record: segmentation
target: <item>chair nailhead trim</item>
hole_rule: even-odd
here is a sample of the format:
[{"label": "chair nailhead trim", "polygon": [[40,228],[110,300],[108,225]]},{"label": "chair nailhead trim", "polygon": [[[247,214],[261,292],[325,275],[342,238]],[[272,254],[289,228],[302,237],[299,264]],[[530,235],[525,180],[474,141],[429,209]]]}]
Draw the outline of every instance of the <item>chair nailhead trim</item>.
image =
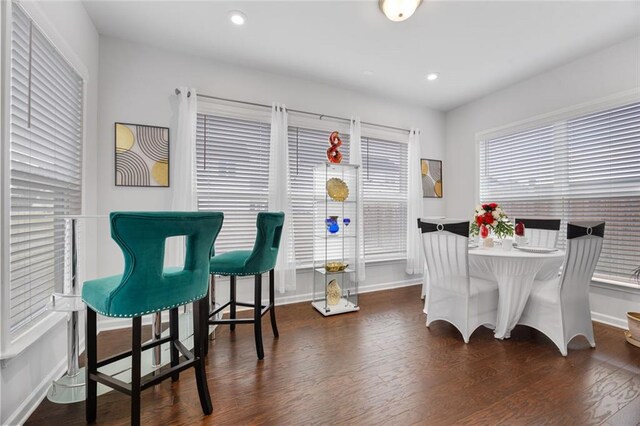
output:
[{"label": "chair nailhead trim", "polygon": [[210,274],[225,276],[248,276],[262,274],[270,271],[271,269],[267,270],[265,270],[260,272],[242,273],[236,273],[222,272],[210,271]]},{"label": "chair nailhead trim", "polygon": [[177,307],[199,300],[205,297],[207,293],[205,293],[198,297],[182,302],[169,306],[163,307],[159,309],[146,311],[144,312],[132,314],[119,314],[117,315],[109,314],[94,308],[95,307],[85,301],[84,302],[89,306],[96,312],[102,315],[110,317],[118,317],[131,318],[138,317],[144,315],[158,312],[171,309]]}]

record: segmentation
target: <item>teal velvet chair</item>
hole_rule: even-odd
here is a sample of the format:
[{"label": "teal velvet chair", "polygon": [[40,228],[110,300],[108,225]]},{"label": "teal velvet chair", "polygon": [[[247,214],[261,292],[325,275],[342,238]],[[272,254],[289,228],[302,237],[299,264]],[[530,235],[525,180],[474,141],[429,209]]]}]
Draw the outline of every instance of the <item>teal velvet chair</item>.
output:
[{"label": "teal velvet chair", "polygon": [[[223,214],[216,212],[115,212],[110,214],[111,236],[122,250],[125,264],[123,274],[87,281],[83,284],[82,297],[87,306],[86,349],[87,358],[86,379],[86,421],[92,422],[96,420],[98,382],[131,396],[131,424],[140,425],[140,392],[170,377],[174,381],[178,380],[180,371],[191,367],[195,368],[197,388],[203,412],[208,415],[213,411],[206,380],[203,346],[207,343],[202,338],[201,326],[208,313],[208,303],[204,299],[208,291],[207,280],[212,247],[223,223]],[[133,318],[132,349],[102,361],[97,361],[97,334],[96,313],[111,317]],[[143,351],[170,342],[170,368],[143,381],[141,375],[141,355]],[[141,342],[141,321],[143,315],[164,311],[169,310],[170,316],[169,336],[143,344]],[[194,347],[192,352],[187,350],[179,340],[178,307],[193,302]],[[186,253],[184,267],[164,268],[165,241],[168,237],[186,236]],[[102,373],[97,369],[129,356],[132,360],[130,384]],[[186,359],[180,363],[180,355]]]},{"label": "teal velvet chair", "polygon": [[[209,324],[230,324],[230,329],[235,331],[235,325],[249,323],[254,325],[254,331],[257,355],[260,360],[264,358],[261,321],[262,316],[268,311],[270,312],[271,324],[275,338],[279,337],[275,316],[274,297],[274,268],[276,263],[285,215],[281,212],[259,212],[256,221],[257,232],[253,250],[243,250],[233,251],[212,257],[210,261],[211,287],[213,292],[214,275],[228,276],[230,280],[230,301],[209,313]],[[254,275],[254,303],[237,302],[236,297],[236,277],[241,276],[249,276]],[[262,305],[262,276],[264,272],[269,272],[269,305]],[[236,318],[236,306],[250,307],[254,309],[254,318]],[[230,307],[230,314],[228,319],[216,319],[216,315],[228,306]]]}]

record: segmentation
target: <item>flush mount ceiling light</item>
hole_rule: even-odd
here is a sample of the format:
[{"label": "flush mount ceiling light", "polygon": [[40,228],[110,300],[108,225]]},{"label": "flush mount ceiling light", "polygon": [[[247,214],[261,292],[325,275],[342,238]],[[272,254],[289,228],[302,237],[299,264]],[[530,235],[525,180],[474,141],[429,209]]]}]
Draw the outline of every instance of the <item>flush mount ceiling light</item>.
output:
[{"label": "flush mount ceiling light", "polygon": [[435,72],[428,73],[426,77],[428,81],[433,81],[439,78],[439,73]]},{"label": "flush mount ceiling light", "polygon": [[405,20],[412,16],[423,0],[379,0],[379,7],[389,20],[396,22],[400,22]]},{"label": "flush mount ceiling light", "polygon": [[244,25],[247,19],[247,18],[245,14],[243,12],[235,10],[236,11],[233,11],[229,12],[229,18],[232,23],[239,26]]}]

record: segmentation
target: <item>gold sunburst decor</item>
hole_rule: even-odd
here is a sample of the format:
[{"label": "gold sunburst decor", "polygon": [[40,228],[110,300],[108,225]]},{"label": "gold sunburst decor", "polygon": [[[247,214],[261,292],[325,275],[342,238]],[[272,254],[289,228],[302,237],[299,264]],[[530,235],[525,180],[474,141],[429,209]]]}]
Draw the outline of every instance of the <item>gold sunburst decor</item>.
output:
[{"label": "gold sunburst decor", "polygon": [[343,202],[348,198],[349,194],[349,189],[347,184],[342,179],[333,177],[329,179],[326,185],[327,193],[331,199],[336,201]]}]

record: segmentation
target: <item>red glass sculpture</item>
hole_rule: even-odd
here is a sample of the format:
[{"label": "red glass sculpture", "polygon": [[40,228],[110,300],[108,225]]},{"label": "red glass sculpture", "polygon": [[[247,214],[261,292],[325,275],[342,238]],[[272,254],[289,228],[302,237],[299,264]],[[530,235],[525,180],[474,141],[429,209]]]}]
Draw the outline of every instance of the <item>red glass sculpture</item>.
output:
[{"label": "red glass sculpture", "polygon": [[517,222],[515,226],[515,232],[516,236],[523,237],[525,236],[525,226],[523,222]]},{"label": "red glass sculpture", "polygon": [[327,150],[327,157],[330,162],[337,164],[341,163],[342,159],[342,153],[337,149],[343,144],[339,136],[339,132],[334,131],[330,134],[329,141],[331,146]]}]

